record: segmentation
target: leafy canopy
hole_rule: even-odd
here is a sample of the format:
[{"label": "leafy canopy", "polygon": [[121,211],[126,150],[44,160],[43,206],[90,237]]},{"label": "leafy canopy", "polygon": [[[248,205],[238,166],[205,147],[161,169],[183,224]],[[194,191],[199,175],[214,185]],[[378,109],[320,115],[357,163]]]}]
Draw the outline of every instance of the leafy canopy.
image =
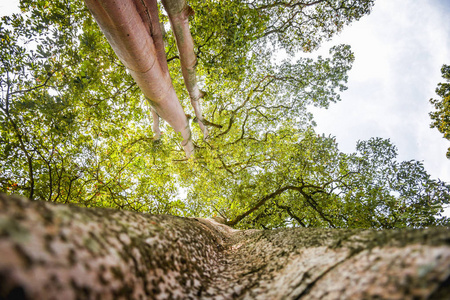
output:
[{"label": "leafy canopy", "polygon": [[[430,102],[434,105],[435,111],[431,112],[430,116],[433,121],[431,125],[432,128],[436,128],[443,134],[445,139],[450,140],[450,65],[443,65],[441,69],[442,76],[446,82],[437,84],[436,94],[442,98],[440,99],[431,99]],[[450,160],[450,146],[446,155]]]},{"label": "leafy canopy", "polygon": [[[93,207],[109,207],[146,212],[204,217],[221,216],[230,225],[242,228],[272,228],[289,226],[383,228],[432,226],[448,222],[439,215],[449,200],[450,187],[442,181],[431,179],[419,161],[400,162],[396,160],[397,151],[390,141],[377,138],[359,142],[355,153],[343,154],[333,138],[315,134],[313,117],[307,109],[312,105],[325,108],[339,100],[354,58],[349,46],[339,45],[332,48],[328,57],[294,59],[292,55],[281,61],[276,56],[282,48],[289,54],[312,51],[348,24],[369,13],[374,2],[370,0],[308,1],[189,1],[195,13],[190,22],[198,60],[197,71],[201,87],[208,93],[202,104],[205,118],[209,122],[210,140],[204,141],[195,119],[190,120],[196,147],[195,158],[185,161],[180,138],[166,124],[162,124],[163,135],[160,141],[153,141],[150,110],[141,92],[113,52],[91,16],[81,1],[21,1],[22,14],[3,17],[0,24],[1,91],[0,114],[0,190],[7,193],[17,193],[36,199]],[[178,55],[172,31],[165,34],[167,58],[175,89],[187,113],[193,115],[180,71]],[[167,23],[167,17],[161,11],[160,19]]]}]

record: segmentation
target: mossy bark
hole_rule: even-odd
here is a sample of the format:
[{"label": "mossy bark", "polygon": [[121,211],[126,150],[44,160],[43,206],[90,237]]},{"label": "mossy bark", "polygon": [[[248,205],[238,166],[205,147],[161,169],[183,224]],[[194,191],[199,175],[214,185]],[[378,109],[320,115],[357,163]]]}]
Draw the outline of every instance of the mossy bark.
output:
[{"label": "mossy bark", "polygon": [[308,229],[284,229],[268,231],[254,230],[238,231],[210,220],[146,214],[106,209],[90,209],[28,200],[23,198],[0,195],[0,299],[302,299],[448,299],[450,294],[450,231],[446,228],[388,231]]}]

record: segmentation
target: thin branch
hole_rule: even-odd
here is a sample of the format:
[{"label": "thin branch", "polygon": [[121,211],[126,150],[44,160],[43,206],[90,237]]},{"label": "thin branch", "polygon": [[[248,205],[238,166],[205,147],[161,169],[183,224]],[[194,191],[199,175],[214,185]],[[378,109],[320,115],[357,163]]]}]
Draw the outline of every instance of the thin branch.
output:
[{"label": "thin branch", "polygon": [[[226,134],[230,131],[233,124],[235,120],[235,117],[239,110],[243,108],[250,100],[254,92],[259,90],[258,89],[262,83],[265,79],[271,77],[269,76],[265,76],[259,81],[255,88],[254,88],[248,93],[246,98],[241,105],[231,112],[231,116],[229,121],[228,128],[223,132],[219,133],[216,137],[218,137]],[[262,91],[266,88],[267,85],[271,83],[271,81],[269,81],[269,83],[265,85]]]},{"label": "thin branch", "polygon": [[256,8],[257,10],[270,9],[279,6],[281,6],[289,8],[293,8],[297,6],[306,7],[311,6],[322,3],[323,2],[329,2],[326,0],[319,0],[309,3],[292,1],[277,1],[270,4],[260,6]]},{"label": "thin branch", "polygon": [[269,200],[281,194],[285,191],[293,188],[289,186],[278,189],[277,191],[276,191],[260,199],[252,208],[245,212],[239,215],[232,220],[226,222],[226,225],[231,226],[233,226],[240,222],[243,219],[258,209],[262,206]]},{"label": "thin branch", "polygon": [[280,204],[276,201],[276,206],[286,211],[290,217],[294,219],[303,227],[307,227],[299,217],[294,214],[289,206],[285,206]]},{"label": "thin branch", "polygon": [[178,57],[180,56],[176,55],[172,57],[167,59],[167,63],[168,63],[173,60],[178,59],[180,58]]},{"label": "thin branch", "polygon": [[26,93],[40,88],[46,86],[50,79],[57,71],[57,69],[49,74],[48,75],[45,81],[41,84],[28,89],[15,91],[10,93],[10,95],[13,95],[22,93]]},{"label": "thin branch", "polygon": [[305,186],[287,186],[280,188],[274,192],[262,198],[250,209],[234,218],[234,219],[227,222],[226,225],[233,226],[240,222],[243,219],[261,207],[269,200],[276,197],[286,191],[291,190],[297,191],[301,193],[301,194],[312,208],[319,214],[322,219],[329,223],[332,228],[337,228],[334,224],[322,211],[318,206],[316,201],[306,192],[303,190],[309,186]]}]

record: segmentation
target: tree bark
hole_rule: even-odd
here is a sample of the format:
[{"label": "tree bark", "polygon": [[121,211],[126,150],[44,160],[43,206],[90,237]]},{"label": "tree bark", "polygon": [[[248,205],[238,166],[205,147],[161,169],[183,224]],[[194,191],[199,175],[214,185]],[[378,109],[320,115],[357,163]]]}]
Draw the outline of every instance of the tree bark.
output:
[{"label": "tree bark", "polygon": [[184,140],[183,145],[188,158],[194,150],[188,121],[174,89],[167,68],[167,64],[162,57],[165,53],[157,53],[164,49],[158,20],[154,20],[156,0],[129,0],[117,1],[95,0],[84,0],[87,6],[93,15],[115,53],[126,67],[159,116],[165,120],[173,127],[175,131],[180,132]]},{"label": "tree bark", "polygon": [[162,2],[170,20],[171,27],[174,33],[179,54],[183,78],[190,97],[191,103],[198,121],[199,126],[202,131],[204,138],[207,139],[209,134],[203,116],[200,103],[200,99],[204,97],[205,93],[199,89],[196,72],[197,57],[194,51],[194,43],[189,26],[189,16],[193,15],[194,11],[187,4],[185,0],[162,0]]},{"label": "tree bark", "polygon": [[211,220],[146,214],[106,209],[90,209],[30,200],[0,194],[0,299],[257,299],[450,299],[450,232],[445,228],[415,230],[409,229],[393,231],[308,229],[298,228],[266,231],[258,230],[239,231]]}]

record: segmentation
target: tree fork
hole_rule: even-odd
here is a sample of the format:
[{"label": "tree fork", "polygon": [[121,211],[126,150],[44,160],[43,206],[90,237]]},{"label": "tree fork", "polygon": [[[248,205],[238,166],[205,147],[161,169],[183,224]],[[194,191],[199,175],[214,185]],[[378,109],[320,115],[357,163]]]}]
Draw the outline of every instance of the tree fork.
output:
[{"label": "tree fork", "polygon": [[0,299],[9,299],[231,299],[235,298],[256,299],[398,299],[446,299],[450,292],[450,231],[445,228],[390,230],[348,230],[295,228],[274,230],[236,230],[208,219],[192,219],[163,215],[154,215],[100,208],[92,209],[32,200],[0,194]]},{"label": "tree fork", "polygon": [[85,0],[86,4],[118,57],[127,68],[132,76],[143,92],[158,115],[168,122],[176,132],[180,132],[184,140],[182,144],[188,158],[194,150],[188,121],[174,89],[166,67],[162,61],[162,54],[157,54],[163,49],[161,45],[162,35],[158,36],[157,21],[154,20],[156,0],[128,0],[118,1],[96,0]]}]

